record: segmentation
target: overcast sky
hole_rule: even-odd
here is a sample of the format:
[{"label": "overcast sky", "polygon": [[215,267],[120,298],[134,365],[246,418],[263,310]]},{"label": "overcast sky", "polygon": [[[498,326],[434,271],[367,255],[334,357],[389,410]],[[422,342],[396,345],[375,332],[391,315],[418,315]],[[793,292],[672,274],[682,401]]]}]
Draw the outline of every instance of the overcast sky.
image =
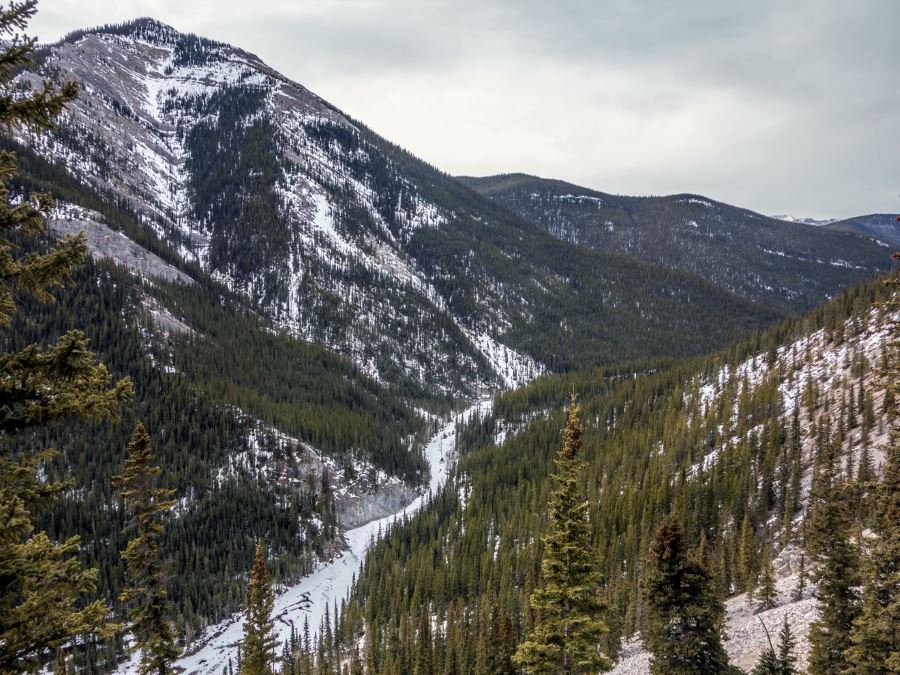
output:
[{"label": "overcast sky", "polygon": [[569,181],[608,192],[634,195],[694,192],[771,214],[825,217],[900,211],[900,0],[741,0],[148,0],[42,0],[31,31],[43,41],[53,41],[73,29],[145,16],[244,48],[397,143],[448,172],[475,175],[520,171]]}]

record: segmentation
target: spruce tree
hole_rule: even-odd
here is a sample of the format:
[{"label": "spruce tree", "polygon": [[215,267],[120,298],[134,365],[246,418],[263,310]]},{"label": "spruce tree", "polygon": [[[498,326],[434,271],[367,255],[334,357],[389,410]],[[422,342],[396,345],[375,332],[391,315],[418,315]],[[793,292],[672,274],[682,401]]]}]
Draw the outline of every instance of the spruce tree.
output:
[{"label": "spruce tree", "polygon": [[812,515],[808,530],[808,547],[815,563],[815,576],[818,583],[819,618],[810,626],[810,638],[809,672],[815,675],[823,675],[846,671],[849,666],[846,653],[850,645],[850,631],[859,612],[859,554],[857,546],[852,540],[852,515],[848,489],[838,483],[835,450],[833,443],[827,443],[819,477],[814,488]]},{"label": "spruce tree", "polygon": [[[862,612],[854,622],[851,634],[851,646],[846,653],[850,663],[849,672],[859,675],[882,673],[900,673],[900,582],[900,429],[892,428],[890,445],[886,449],[886,463],[883,475],[877,486],[878,502],[873,530],[876,535],[866,562]],[[895,324],[895,337],[889,346],[889,366],[884,374],[887,380],[888,391],[900,392],[900,341],[896,336]],[[897,310],[897,290],[891,307]]]},{"label": "spruce tree", "polygon": [[[57,544],[34,527],[35,511],[47,505],[72,483],[39,481],[38,474],[54,456],[51,450],[27,453],[16,447],[14,438],[25,433],[40,436],[41,428],[73,418],[99,419],[115,413],[131,397],[131,381],[123,380],[113,384],[106,368],[98,364],[82,333],[73,330],[48,347],[32,345],[17,353],[0,352],[0,672],[34,671],[52,659],[57,648],[72,644],[76,636],[104,634],[108,609],[103,602],[90,600],[96,591],[97,570],[85,569],[76,557],[80,546],[78,536]],[[42,300],[51,301],[50,289],[60,288],[64,279],[87,255],[83,238],[68,238],[46,252],[19,254],[22,238],[40,236],[53,203],[49,195],[34,195],[26,199],[11,193],[9,185],[17,172],[14,153],[0,150],[0,332],[10,329],[21,292]],[[39,132],[54,128],[54,121],[77,91],[73,83],[57,88],[48,83],[35,92],[14,91],[13,75],[31,62],[35,41],[22,35],[37,6],[35,0],[27,0],[0,7],[0,122],[7,132],[24,128]]]},{"label": "spruce tree", "polygon": [[274,632],[274,624],[271,617],[274,604],[274,597],[266,564],[265,547],[261,540],[257,545],[251,576],[246,596],[245,619],[244,627],[245,635],[242,645],[242,656],[239,672],[243,675],[270,675],[277,642]]},{"label": "spruce tree", "polygon": [[793,675],[798,672],[796,669],[797,658],[795,653],[796,649],[796,641],[790,628],[790,624],[786,615],[783,621],[782,629],[779,634],[779,642],[777,655],[778,675]]},{"label": "spruce tree", "polygon": [[759,659],[753,669],[752,675],[778,675],[778,671],[777,656],[773,648],[770,646],[765,648]]},{"label": "spruce tree", "polygon": [[775,601],[777,597],[772,560],[768,550],[765,551],[760,575],[754,595],[756,600],[759,604],[759,611],[763,611],[771,609],[775,607]]},{"label": "spruce tree", "polygon": [[529,673],[550,673],[557,674],[594,673],[612,668],[611,660],[598,647],[608,629],[603,617],[607,609],[600,596],[600,574],[595,565],[596,555],[592,549],[586,502],[578,486],[582,465],[579,455],[584,431],[580,418],[581,410],[573,393],[567,417],[562,446],[556,457],[555,488],[549,502],[549,532],[544,539],[545,551],[541,567],[542,575],[538,586],[531,595],[530,604],[536,614],[534,626],[526,640],[520,644],[513,658],[515,664]]},{"label": "spruce tree", "polygon": [[128,607],[129,628],[134,638],[133,649],[141,654],[139,671],[141,675],[174,673],[180,671],[173,664],[180,654],[171,617],[172,610],[166,589],[160,540],[164,531],[161,519],[174,505],[173,490],[159,487],[156,482],[161,469],[155,465],[148,434],[142,424],[138,424],[129,443],[122,473],[113,480],[125,502],[130,518],[128,530],[134,533],[122,555],[127,567],[127,586],[118,599]]},{"label": "spruce tree", "polygon": [[741,577],[743,590],[752,591],[755,586],[757,567],[758,562],[757,557],[757,546],[750,518],[749,513],[745,511],[740,533],[739,556],[738,564]]},{"label": "spruce tree", "polygon": [[[764,651],[753,670],[753,675],[793,675],[797,674],[795,652],[796,642],[791,631],[787,616],[784,616],[782,628],[779,634],[779,642],[777,651],[769,639],[769,646]],[[765,631],[768,639],[768,630]]]},{"label": "spruce tree", "polygon": [[718,595],[715,579],[711,573],[704,541],[695,555],[689,555],[685,549],[681,524],[677,516],[671,515],[664,520],[656,530],[651,544],[645,578],[645,596],[647,600],[647,625],[644,637],[646,645],[653,655],[650,668],[655,675],[701,675],[736,672],[729,664],[722,642],[725,619],[724,605]]}]

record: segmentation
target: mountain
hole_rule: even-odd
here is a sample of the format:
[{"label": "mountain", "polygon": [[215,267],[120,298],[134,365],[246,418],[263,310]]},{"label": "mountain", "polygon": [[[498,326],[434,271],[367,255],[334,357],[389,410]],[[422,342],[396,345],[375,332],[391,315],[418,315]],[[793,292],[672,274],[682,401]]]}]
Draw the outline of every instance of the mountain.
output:
[{"label": "mountain", "polygon": [[839,219],[832,218],[818,219],[807,217],[797,217],[785,214],[780,215],[774,215],[770,218],[787,222],[805,224],[815,226],[826,226],[837,221]]},{"label": "mountain", "polygon": [[163,543],[176,570],[168,588],[181,634],[192,636],[239,608],[256,538],[266,537],[274,577],[280,584],[298,579],[344,547],[343,531],[399,510],[428,483],[422,444],[435,420],[475,394],[524,383],[541,372],[632,358],[702,352],[777,319],[780,313],[737,297],[698,277],[564,243],[398,148],[241,50],[181,33],[150,19],[79,33],[40,50],[35,67],[16,74],[17,89],[36,88],[43,79],[75,80],[82,90],[53,134],[20,134],[1,143],[16,152],[20,175],[12,187],[18,196],[48,189],[58,200],[49,228],[55,234],[84,232],[94,257],[49,304],[27,301],[4,337],[10,350],[51,341],[68,328],[81,328],[115,377],[130,376],[135,383],[135,403],[118,419],[102,425],[67,424],[14,442],[60,447],[61,455],[45,468],[49,478],[72,478],[73,486],[38,523],[57,539],[82,534],[85,558],[100,568],[101,592],[114,603],[122,586],[123,511],[112,487],[131,430],[141,420],[151,435],[164,482],[176,490],[177,508]]},{"label": "mountain", "polygon": [[826,226],[830,229],[838,231],[851,232],[871,237],[895,248],[900,247],[900,223],[896,214],[870,214],[831,222]]},{"label": "mountain", "polygon": [[20,142],[103,197],[131,212],[144,231],[173,251],[176,257],[241,295],[286,333],[320,343],[350,357],[366,374],[419,396],[467,397],[484,388],[523,383],[539,372],[650,354],[700,352],[776,318],[781,311],[749,302],[691,275],[557,241],[539,227],[494,204],[386,140],[246,52],[144,19],[122,25],[78,32],[42,50],[38,68],[19,75],[18,86],[35,88],[42,78],[74,79],[83,89],[55,134],[19,137]]},{"label": "mountain", "polygon": [[[647,601],[642,584],[647,549],[657,522],[673,512],[684,525],[686,546],[693,548],[705,539],[720,589],[728,600],[729,652],[733,662],[748,670],[768,645],[760,619],[773,635],[788,614],[801,648],[801,671],[806,663],[807,631],[817,612],[814,587],[796,594],[808,514],[825,461],[833,462],[837,476],[849,481],[845,491],[862,530],[868,525],[875,498],[871,478],[883,471],[886,445],[898,418],[892,383],[885,370],[900,331],[900,316],[884,304],[894,291],[880,280],[856,287],[815,311],[707,357],[541,377],[525,387],[495,396],[492,411],[459,430],[460,457],[455,474],[439,499],[373,546],[343,618],[341,635],[365,635],[375,663],[391,664],[433,655],[438,673],[450,664],[460,672],[511,672],[509,661],[486,670],[482,658],[510,649],[495,632],[498,624],[512,622],[506,633],[522,637],[529,625],[528,596],[539,580],[548,523],[546,503],[558,468],[554,463],[573,390],[578,393],[584,422],[582,488],[586,496],[593,544],[603,582],[610,636],[600,648],[620,661],[616,673],[647,673],[647,654],[633,636],[645,626]],[[776,561],[777,593],[775,608],[761,611],[751,593],[766,554]],[[437,627],[423,639],[405,634],[404,627],[430,620]]]},{"label": "mountain", "polygon": [[852,284],[890,266],[888,253],[868,238],[824,230],[801,223],[784,222],[697,195],[685,194],[662,197],[629,197],[606,194],[567,183],[519,174],[461,179],[470,186],[562,239],[608,253],[633,256],[669,268],[696,274],[751,301],[792,314],[808,310]]},{"label": "mountain", "polygon": [[[144,19],[78,32],[40,50],[35,67],[16,74],[17,90],[35,90],[44,79],[77,81],[82,91],[53,133],[17,135],[1,144],[15,151],[22,176],[13,187],[17,196],[48,189],[58,200],[49,229],[56,234],[84,232],[94,257],[48,305],[28,301],[5,337],[9,350],[50,341],[68,328],[81,327],[112,374],[135,380],[135,403],[121,418],[96,427],[75,423],[15,442],[61,447],[61,455],[45,469],[49,478],[73,478],[73,486],[39,522],[55,539],[82,534],[85,558],[100,568],[101,592],[114,604],[124,580],[118,552],[124,547],[124,513],[109,481],[120,469],[126,441],[137,420],[149,429],[165,483],[176,489],[177,505],[163,544],[174,565],[168,592],[178,610],[178,630],[191,637],[239,608],[256,538],[265,537],[276,583],[293,582],[345,549],[344,531],[399,510],[429,485],[424,442],[441,418],[476,397],[525,384],[542,374],[605,368],[618,379],[635,359],[651,369],[722,347],[880,268],[866,259],[871,242],[852,234],[827,234],[848,245],[831,262],[798,267],[783,255],[755,268],[749,289],[789,289],[752,293],[737,282],[564,238],[407,153],[245,51]],[[539,379],[525,396],[568,379]]]}]

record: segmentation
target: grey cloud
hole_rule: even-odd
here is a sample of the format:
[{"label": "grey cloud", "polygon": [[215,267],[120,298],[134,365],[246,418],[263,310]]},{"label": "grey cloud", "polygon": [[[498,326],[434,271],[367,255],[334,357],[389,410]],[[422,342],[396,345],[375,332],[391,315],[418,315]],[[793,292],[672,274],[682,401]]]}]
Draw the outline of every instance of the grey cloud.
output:
[{"label": "grey cloud", "polygon": [[37,22],[42,39],[82,26],[148,14],[187,30],[230,42],[253,52],[382,133],[447,170],[460,173],[520,170],[556,176],[605,190],[636,193],[700,192],[763,211],[825,216],[900,208],[897,160],[900,155],[900,74],[896,28],[900,23],[900,4],[892,0],[711,2],[707,0],[556,0],[263,0],[253,3],[206,0],[44,0]]}]

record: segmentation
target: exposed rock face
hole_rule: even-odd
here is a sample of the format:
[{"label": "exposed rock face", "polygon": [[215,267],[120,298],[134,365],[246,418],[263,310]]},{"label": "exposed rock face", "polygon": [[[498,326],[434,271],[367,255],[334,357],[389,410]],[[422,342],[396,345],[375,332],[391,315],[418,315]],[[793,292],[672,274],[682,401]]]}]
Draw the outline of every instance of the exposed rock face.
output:
[{"label": "exposed rock face", "polygon": [[354,529],[372,521],[380,519],[392,514],[398,512],[411,502],[418,496],[418,492],[410,486],[395,479],[381,484],[374,490],[368,490],[355,493],[351,490],[347,495],[339,495],[336,499],[338,521],[345,530]]},{"label": "exposed rock face", "polygon": [[[36,88],[44,78],[77,81],[83,94],[68,106],[57,134],[21,135],[19,140],[50,161],[62,165],[83,182],[127,205],[148,228],[180,255],[246,297],[282,329],[345,354],[376,379],[411,382],[440,393],[468,397],[488,387],[520,384],[542,371],[540,364],[497,342],[506,320],[484,306],[485,322],[452,311],[419,260],[406,249],[417,230],[442,228],[452,214],[430,200],[378,144],[381,140],[299,84],[286,79],[249,52],[182,32],[147,18],[124,25],[86,31],[44,49],[39,68],[19,74],[18,86]],[[116,258],[141,275],[185,280],[135,250],[123,251],[102,227],[81,215],[64,216],[57,230],[85,229],[98,254]]]},{"label": "exposed rock face", "polygon": [[194,283],[193,279],[130,239],[125,234],[114,230],[104,223],[100,214],[90,210],[68,204],[64,204],[55,209],[48,223],[49,229],[58,235],[66,236],[84,233],[89,250],[95,257],[110,259],[141,277],[148,279],[152,278],[188,284]]}]

